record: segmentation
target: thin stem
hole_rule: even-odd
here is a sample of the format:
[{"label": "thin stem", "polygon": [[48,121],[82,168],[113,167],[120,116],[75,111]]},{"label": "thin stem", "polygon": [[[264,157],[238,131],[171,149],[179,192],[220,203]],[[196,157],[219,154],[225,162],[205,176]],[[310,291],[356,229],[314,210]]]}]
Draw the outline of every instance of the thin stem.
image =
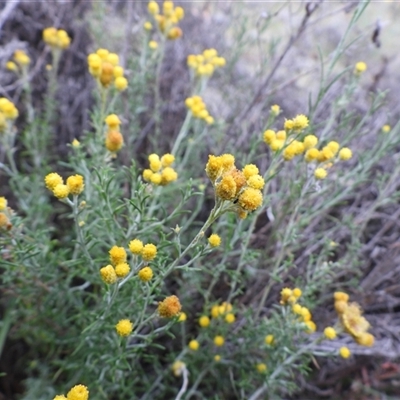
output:
[{"label": "thin stem", "polygon": [[192,112],[188,111],[187,115],[175,141],[175,142],[171,151],[171,154],[176,155],[182,141],[186,136],[191,122],[192,116]]},{"label": "thin stem", "polygon": [[74,194],[73,198],[73,202],[71,202],[68,198],[67,200],[68,204],[72,206],[76,232],[77,234],[77,241],[83,251],[86,258],[89,262],[94,271],[95,267],[96,268],[92,258],[90,255],[86,246],[81,227],[79,224],[79,213],[78,196]]},{"label": "thin stem", "polygon": [[182,372],[183,376],[183,383],[181,388],[178,394],[175,399],[176,400],[180,400],[187,390],[188,384],[188,371],[186,367],[184,367]]}]

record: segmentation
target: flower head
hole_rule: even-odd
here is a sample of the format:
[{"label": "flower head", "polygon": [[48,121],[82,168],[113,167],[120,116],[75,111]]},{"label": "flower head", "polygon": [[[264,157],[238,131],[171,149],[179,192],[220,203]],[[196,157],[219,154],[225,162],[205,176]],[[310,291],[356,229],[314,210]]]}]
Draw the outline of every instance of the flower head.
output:
[{"label": "flower head", "polygon": [[276,139],[276,135],[275,131],[271,130],[266,130],[263,135],[263,139],[266,144],[270,145],[272,142],[272,141]]},{"label": "flower head", "polygon": [[304,157],[306,162],[308,163],[318,159],[320,153],[318,149],[314,148],[311,148],[307,150]]},{"label": "flower head", "polygon": [[188,345],[189,349],[193,351],[197,351],[200,345],[198,341],[196,340],[191,340]]},{"label": "flower head", "polygon": [[343,312],[340,316],[345,331],[355,338],[359,337],[369,329],[370,325],[366,319],[362,315],[362,311],[360,307],[357,303],[350,303],[344,308]]},{"label": "flower head", "polygon": [[127,255],[125,250],[123,247],[113,246],[110,250],[109,252],[110,258],[111,263],[114,265],[118,265],[118,264],[126,262],[127,258]]},{"label": "flower head", "polygon": [[216,195],[220,198],[224,200],[231,200],[235,197],[237,189],[236,184],[234,179],[231,175],[226,174],[222,178],[220,182],[216,185]]},{"label": "flower head", "polygon": [[265,363],[258,363],[256,366],[257,371],[260,373],[265,373],[267,371],[267,367]]},{"label": "flower head", "polygon": [[137,255],[141,254],[143,247],[143,243],[142,241],[138,239],[133,239],[135,240],[130,241],[129,246],[130,251],[134,254]]},{"label": "flower head", "polygon": [[298,115],[291,121],[293,121],[293,125],[292,129],[296,130],[300,130],[304,129],[309,126],[309,121],[307,117],[305,115],[301,114],[299,115]]},{"label": "flower head", "polygon": [[301,297],[302,294],[302,290],[301,289],[296,287],[297,288],[294,288],[292,292],[293,296],[297,299]]},{"label": "flower head", "polygon": [[156,257],[157,253],[157,247],[153,244],[149,243],[144,246],[141,253],[143,260],[147,261],[151,261],[152,260]]},{"label": "flower head", "polygon": [[208,316],[204,315],[199,318],[199,325],[204,328],[209,326],[210,324],[210,318]]},{"label": "flower head", "polygon": [[344,292],[339,292],[339,291],[334,293],[334,300],[337,301],[341,301],[348,302],[349,298],[349,296],[348,294]]},{"label": "flower head", "polygon": [[355,64],[354,73],[356,75],[360,75],[364,72],[365,72],[367,68],[367,64],[365,62],[361,61],[360,61]]},{"label": "flower head", "polygon": [[262,176],[257,174],[248,178],[247,182],[248,186],[254,189],[261,190],[262,190],[265,184],[265,182]]},{"label": "flower head", "polygon": [[345,147],[339,151],[339,159],[344,160],[344,161],[349,160],[352,156],[352,152],[349,148]]},{"label": "flower head", "polygon": [[89,392],[86,386],[80,384],[75,386],[68,392],[67,397],[68,400],[88,400],[89,396]]},{"label": "flower head", "polygon": [[158,312],[160,316],[160,317],[171,318],[178,315],[180,313],[181,309],[181,305],[178,297],[174,295],[165,298],[163,301],[159,302],[158,307]]},{"label": "flower head", "polygon": [[155,15],[159,13],[159,7],[156,1],[150,1],[148,4],[148,11],[151,15]]},{"label": "flower head", "polygon": [[374,342],[375,339],[373,335],[367,332],[363,332],[361,335],[355,338],[356,342],[361,345],[364,346],[370,347],[373,346]]},{"label": "flower head", "polygon": [[118,129],[121,123],[120,119],[119,118],[116,114],[110,114],[105,118],[105,122],[110,129]]},{"label": "flower head", "polygon": [[331,340],[336,338],[337,334],[335,329],[332,327],[328,327],[324,329],[324,335],[326,338]]},{"label": "flower head", "polygon": [[50,27],[43,30],[43,39],[45,43],[54,48],[65,49],[69,47],[71,40],[71,39],[66,31],[61,29],[59,30],[53,27]]},{"label": "flower head", "polygon": [[6,229],[8,230],[12,228],[12,224],[11,224],[7,215],[2,212],[0,212],[0,229]]},{"label": "flower head", "polygon": [[387,124],[386,124],[381,128],[383,129],[381,129],[383,133],[387,133],[391,131],[391,126]]},{"label": "flower head", "polygon": [[124,140],[122,135],[119,131],[115,130],[112,130],[108,131],[106,136],[105,143],[106,148],[111,152],[115,152],[119,151],[122,147],[124,143]]},{"label": "flower head", "polygon": [[208,239],[208,241],[211,247],[216,247],[220,246],[221,242],[221,240],[220,236],[216,234],[212,234]]},{"label": "flower head", "polygon": [[272,105],[270,109],[271,110],[271,114],[273,114],[275,116],[279,115],[280,111],[280,106],[278,105]]},{"label": "flower head", "polygon": [[21,66],[26,66],[30,64],[31,60],[29,56],[22,50],[16,50],[14,53],[13,57],[15,62]]},{"label": "flower head", "polygon": [[311,134],[306,136],[305,137],[303,141],[304,147],[307,150],[313,148],[317,145],[318,141],[318,138],[314,135]]},{"label": "flower head", "polygon": [[133,327],[133,326],[132,322],[128,319],[122,319],[116,324],[115,328],[119,336],[124,337],[128,336],[132,333]]},{"label": "flower head", "polygon": [[339,353],[341,357],[346,359],[350,357],[351,353],[349,349],[346,347],[342,347],[339,349]]},{"label": "flower head", "polygon": [[219,177],[222,172],[222,161],[221,157],[215,156],[213,155],[209,155],[209,159],[207,164],[206,165],[206,173],[209,178],[213,182]]},{"label": "flower head", "polygon": [[171,167],[166,167],[162,169],[161,174],[161,180],[160,184],[165,186],[166,185],[172,182],[177,180],[178,176],[177,172]]},{"label": "flower head", "polygon": [[224,337],[220,335],[216,335],[218,336],[215,336],[213,341],[214,341],[215,346],[220,347],[224,345],[225,341]]},{"label": "flower head", "polygon": [[229,324],[231,324],[235,322],[236,318],[234,314],[232,313],[227,313],[225,317],[225,321]]},{"label": "flower head", "polygon": [[251,187],[246,187],[240,195],[238,201],[239,205],[246,211],[253,211],[257,209],[257,208],[261,206],[263,199],[263,197],[261,191],[253,188]]},{"label": "flower head", "polygon": [[55,187],[60,184],[63,184],[63,180],[61,176],[59,174],[55,173],[51,173],[47,175],[46,174],[45,181],[46,187],[50,190],[54,190]]},{"label": "flower head", "polygon": [[161,162],[163,167],[170,167],[175,160],[175,158],[172,154],[166,153],[168,154],[164,154],[161,158]]},{"label": "flower head", "polygon": [[280,293],[281,294],[281,298],[280,303],[284,305],[285,304],[287,303],[289,299],[292,295],[292,289],[286,287],[282,289]]},{"label": "flower head", "polygon": [[173,374],[177,377],[181,376],[183,372],[186,368],[186,364],[179,360],[178,360],[173,363],[171,368],[173,372]]},{"label": "flower head", "polygon": [[108,265],[100,269],[100,274],[103,281],[108,284],[112,284],[116,282],[117,280],[117,275],[112,265]]},{"label": "flower head", "polygon": [[259,170],[257,166],[253,164],[248,164],[244,166],[243,171],[242,171],[247,181],[250,178],[251,176],[256,175],[259,173]]},{"label": "flower head", "polygon": [[151,280],[153,276],[153,272],[151,268],[147,266],[147,267],[142,268],[138,273],[138,276],[141,281],[146,282],[150,281]]},{"label": "flower head", "polygon": [[150,49],[155,50],[158,48],[158,43],[156,41],[152,40],[150,41],[149,41],[148,45]]},{"label": "flower head", "polygon": [[7,62],[6,63],[6,69],[10,70],[11,71],[17,71],[18,69],[17,65],[13,61],[9,61]]},{"label": "flower head", "polygon": [[179,322],[185,322],[187,320],[187,316],[185,312],[181,312],[179,315],[178,323]]},{"label": "flower head", "polygon": [[264,340],[265,342],[265,344],[270,345],[272,345],[274,341],[274,336],[270,334],[266,336]]},{"label": "flower head", "polygon": [[114,84],[115,86],[118,91],[124,91],[128,86],[128,81],[125,77],[121,76],[119,76],[115,78]]},{"label": "flower head", "polygon": [[130,265],[125,262],[121,263],[120,263],[115,266],[115,271],[116,275],[120,278],[122,278],[128,275],[130,271]]},{"label": "flower head", "polygon": [[327,174],[327,173],[326,169],[322,168],[317,168],[314,172],[314,177],[319,180],[322,180],[326,178]]},{"label": "flower head", "polygon": [[7,201],[5,197],[0,197],[0,211],[2,211],[6,209],[7,207]]},{"label": "flower head", "polygon": [[54,196],[58,198],[59,199],[63,199],[69,196],[69,192],[70,194],[68,186],[63,184],[58,184],[54,187],[53,192]]},{"label": "flower head", "polygon": [[84,187],[84,180],[82,176],[80,175],[76,175],[68,177],[66,183],[68,187],[70,193],[74,195],[78,195],[83,191]]}]

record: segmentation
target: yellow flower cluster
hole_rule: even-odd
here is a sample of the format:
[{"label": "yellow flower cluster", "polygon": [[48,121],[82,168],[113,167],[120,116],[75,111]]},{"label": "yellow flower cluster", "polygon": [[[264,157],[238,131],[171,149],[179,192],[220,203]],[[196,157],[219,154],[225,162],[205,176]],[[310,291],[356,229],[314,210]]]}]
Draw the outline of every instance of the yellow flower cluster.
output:
[{"label": "yellow flower cluster", "polygon": [[190,110],[195,118],[203,119],[207,124],[211,125],[214,123],[214,119],[209,113],[207,109],[205,104],[200,96],[195,95],[186,99],[185,102],[186,107]]},{"label": "yellow flower cluster", "polygon": [[81,385],[76,385],[68,392],[66,397],[63,395],[58,395],[53,398],[53,400],[88,400],[89,398],[89,391],[87,387],[83,385],[79,384]]},{"label": "yellow flower cluster", "polygon": [[202,76],[206,76],[211,77],[215,70],[217,68],[225,66],[226,62],[225,58],[218,56],[218,52],[213,48],[204,50],[202,54],[195,55],[191,53],[187,58],[187,65],[194,71],[196,75]]},{"label": "yellow flower cluster", "polygon": [[[231,324],[235,322],[236,318],[235,314],[232,312],[233,308],[231,304],[227,302],[224,302],[219,305],[217,304],[211,307],[211,315],[213,319],[223,318],[226,323]],[[198,320],[200,327],[207,328],[211,322],[210,318],[206,315],[202,315]]]},{"label": "yellow flower cluster", "polygon": [[[152,261],[156,257],[157,253],[157,248],[154,244],[150,243],[144,245],[142,241],[138,239],[133,239],[129,244],[129,248],[131,252],[135,255],[141,255],[143,261],[147,262]],[[138,273],[138,278],[144,282],[147,282],[151,280],[153,276],[153,270],[148,266],[144,266]]]},{"label": "yellow flower cluster", "polygon": [[58,49],[66,49],[70,46],[71,39],[66,31],[62,29],[58,30],[54,27],[50,27],[43,30],[43,34],[42,35],[44,42],[53,48]]},{"label": "yellow flower cluster", "polygon": [[363,346],[372,346],[374,343],[374,336],[367,332],[370,326],[369,322],[362,316],[362,311],[360,307],[357,303],[348,303],[349,299],[349,295],[343,292],[334,292],[334,300],[335,310],[337,311],[339,319],[344,331],[351,335],[357,343]]},{"label": "yellow flower cluster", "polygon": [[299,316],[300,320],[306,325],[308,331],[312,333],[316,331],[316,324],[312,320],[312,315],[310,311],[307,307],[302,306],[298,303],[298,299],[302,296],[302,292],[300,288],[296,288],[292,289],[286,287],[281,290],[281,297],[280,304],[285,305],[291,305],[291,309],[294,314]]},{"label": "yellow flower cluster", "polygon": [[175,158],[172,154],[166,153],[161,158],[156,154],[152,154],[148,156],[149,164],[150,169],[145,169],[142,176],[145,181],[150,182],[156,185],[160,185],[165,186],[178,179],[178,174],[171,166],[175,160]]},{"label": "yellow flower cluster", "polygon": [[308,119],[305,115],[301,114],[300,114],[295,117],[296,118],[290,119],[285,121],[284,126],[285,131],[294,131],[299,132],[303,130],[308,127],[309,123]]},{"label": "yellow flower cluster", "polygon": [[158,307],[158,312],[160,316],[160,317],[171,318],[179,315],[181,310],[181,305],[178,297],[174,295],[165,298],[163,301],[159,302]]},{"label": "yellow flower cluster", "polygon": [[63,178],[58,174],[53,172],[47,175],[44,180],[47,188],[53,192],[54,196],[59,199],[63,199],[67,198],[70,194],[75,195],[79,195],[84,189],[84,178],[80,175],[74,175],[68,177],[65,185]]},{"label": "yellow flower cluster", "polygon": [[128,85],[128,81],[124,76],[124,69],[119,64],[119,57],[116,53],[111,53],[106,49],[101,48],[94,53],[89,54],[87,59],[88,61],[89,71],[91,75],[97,79],[100,85],[104,88],[108,88],[111,83],[114,82],[114,86],[118,91],[122,91],[126,89]]},{"label": "yellow flower cluster", "polygon": [[13,55],[13,56],[12,60],[8,61],[6,64],[6,68],[9,70],[17,72],[26,68],[30,64],[31,60],[29,56],[22,50],[16,50]]},{"label": "yellow flower cluster", "polygon": [[123,135],[120,132],[120,126],[121,122],[119,118],[116,114],[110,114],[105,118],[105,122],[108,128],[106,135],[105,142],[105,146],[110,152],[115,153],[121,149],[124,143]]},{"label": "yellow flower cluster", "polygon": [[[324,179],[327,175],[327,169],[331,167],[336,160],[349,160],[352,156],[352,151],[346,147],[341,148],[338,142],[334,141],[330,141],[323,147],[320,150],[316,147],[318,143],[318,138],[312,134],[306,135],[301,141],[288,137],[292,130],[296,130],[296,128],[304,127],[308,126],[308,119],[304,116],[297,116],[294,120],[290,120],[290,130],[286,126],[288,121],[285,122],[285,129],[277,132],[270,129],[265,131],[263,135],[264,142],[270,147],[272,151],[278,151],[283,149],[282,154],[284,160],[289,161],[299,155],[304,154],[304,159],[307,163],[316,162],[318,165],[314,172],[315,179]],[[301,118],[296,122],[299,117]]]},{"label": "yellow flower cluster", "polygon": [[206,168],[206,172],[215,188],[215,192],[217,197],[225,201],[230,201],[237,204],[239,216],[245,218],[248,212],[254,211],[261,206],[263,199],[262,190],[265,183],[257,167],[253,164],[245,165],[241,171],[236,168],[234,156],[230,154],[224,154],[220,156],[209,155],[209,159]]},{"label": "yellow flower cluster", "polygon": [[160,10],[158,5],[156,1],[150,1],[148,4],[148,11],[154,18],[157,23],[158,27],[160,31],[167,39],[172,40],[177,39],[182,36],[182,31],[177,25],[179,21],[183,19],[184,15],[184,9],[181,7],[174,7],[173,1],[164,1],[163,6],[162,14],[160,14]]},{"label": "yellow flower cluster", "polygon": [[14,120],[18,117],[19,113],[18,110],[12,102],[6,98],[2,97],[0,99],[0,132],[3,132],[8,127],[10,127]]},{"label": "yellow flower cluster", "polygon": [[100,275],[103,281],[108,284],[112,284],[116,282],[118,278],[123,278],[127,276],[130,271],[130,267],[127,261],[127,254],[124,248],[117,246],[113,246],[109,252],[110,264],[100,269]]}]

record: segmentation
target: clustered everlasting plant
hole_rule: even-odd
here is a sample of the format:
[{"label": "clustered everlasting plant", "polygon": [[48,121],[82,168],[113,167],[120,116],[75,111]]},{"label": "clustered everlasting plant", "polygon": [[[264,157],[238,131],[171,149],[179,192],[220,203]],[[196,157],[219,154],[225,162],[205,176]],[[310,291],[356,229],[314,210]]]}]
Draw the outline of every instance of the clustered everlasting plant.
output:
[{"label": "clustered everlasting plant", "polygon": [[[134,74],[140,75],[152,100],[149,116],[154,122],[154,136],[145,155],[140,153],[124,125],[122,91],[128,100],[139,92],[120,63],[117,54],[101,48],[87,56],[88,69],[96,82],[97,103],[92,113],[92,128],[71,142],[67,158],[50,157],[51,149],[35,142],[35,118],[43,118],[43,137],[52,137],[52,110],[44,114],[35,109],[22,129],[21,143],[27,151],[22,155],[15,152],[17,108],[8,98],[0,98],[0,142],[8,161],[0,163],[1,171],[8,176],[10,199],[0,196],[0,239],[2,260],[2,279],[11,337],[23,338],[30,347],[25,398],[83,400],[91,399],[166,398],[264,398],[266,392],[272,398],[297,389],[293,372],[308,373],[312,356],[349,358],[352,352],[338,340],[341,334],[349,334],[359,346],[372,346],[375,339],[358,303],[349,303],[349,294],[335,290],[334,276],[344,265],[330,262],[333,244],[323,231],[316,248],[320,254],[311,257],[303,275],[294,273],[303,230],[319,215],[342,201],[349,165],[338,161],[354,161],[349,139],[334,135],[312,116],[318,104],[290,119],[276,103],[261,118],[265,127],[252,135],[249,151],[218,145],[218,135],[226,123],[206,107],[206,87],[229,61],[212,48],[186,58],[191,77],[191,95],[180,104],[188,110],[168,149],[158,147],[162,133],[162,113],[159,77],[167,40],[177,40],[183,35],[179,25],[185,11],[166,0],[161,7],[152,0],[147,6],[162,45],[151,39],[153,23],[144,22],[144,42]],[[50,48],[55,72],[62,52],[71,45],[67,32],[52,27],[43,30],[43,39]],[[321,302],[322,295],[334,296],[337,322],[325,327],[313,311]],[[25,77],[31,61],[23,51],[17,51],[5,67]],[[256,247],[253,240],[266,216],[278,226],[266,244]],[[367,65],[358,62],[344,90],[350,96]],[[139,115],[138,99],[128,104],[130,114]],[[317,351],[321,341],[331,346],[330,351]],[[204,146],[205,137],[215,144],[211,152]],[[261,289],[246,291],[260,279]],[[381,130],[389,135],[392,129],[386,124]],[[149,58],[148,47],[158,52]],[[358,133],[362,132],[363,122],[357,122]],[[288,192],[295,202],[284,200]],[[56,90],[49,86],[49,99]],[[353,175],[353,188],[358,184]],[[342,118],[352,121],[350,114]]]}]

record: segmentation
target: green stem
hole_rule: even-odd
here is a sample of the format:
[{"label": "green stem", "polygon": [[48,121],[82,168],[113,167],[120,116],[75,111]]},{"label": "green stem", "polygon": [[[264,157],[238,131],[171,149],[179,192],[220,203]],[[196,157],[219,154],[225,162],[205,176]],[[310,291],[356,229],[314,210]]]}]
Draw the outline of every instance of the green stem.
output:
[{"label": "green stem", "polygon": [[179,149],[180,145],[182,141],[186,136],[191,123],[192,115],[191,111],[188,111],[186,117],[182,126],[179,132],[171,151],[171,154],[176,155]]}]

